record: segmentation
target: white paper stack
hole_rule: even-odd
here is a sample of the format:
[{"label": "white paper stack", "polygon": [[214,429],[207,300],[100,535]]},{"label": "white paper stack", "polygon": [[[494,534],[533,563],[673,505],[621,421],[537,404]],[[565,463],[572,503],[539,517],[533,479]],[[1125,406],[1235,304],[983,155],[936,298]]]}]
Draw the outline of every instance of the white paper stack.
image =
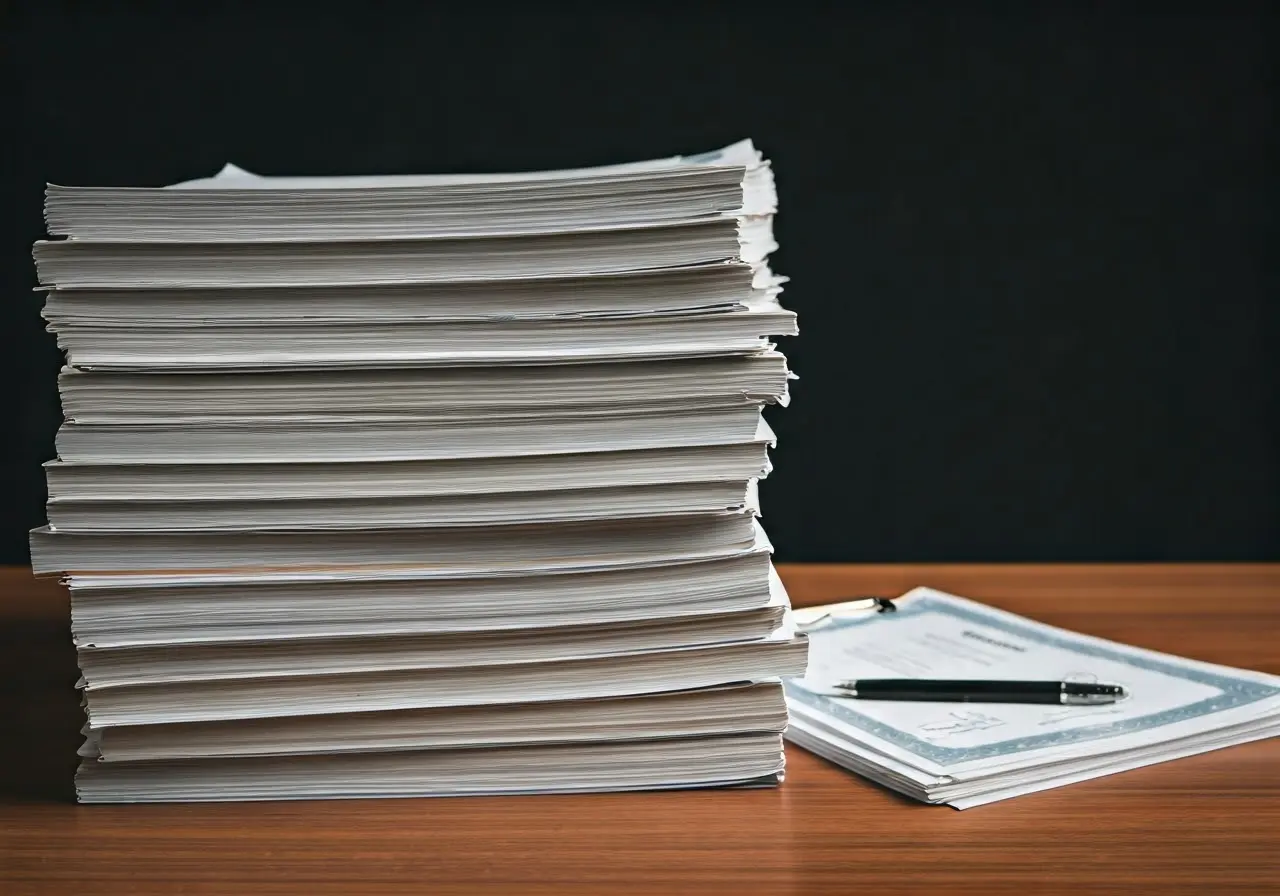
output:
[{"label": "white paper stack", "polygon": [[779,678],[804,672],[808,643],[787,625],[788,602],[758,520],[757,482],[770,471],[765,404],[786,404],[790,371],[770,337],[796,333],[795,317],[778,303],[783,281],[767,268],[776,198],[770,166],[747,140],[714,153],[609,167],[518,174],[327,178],[260,177],[229,166],[215,177],[159,189],[49,187],[45,215],[54,240],[36,243],[34,258],[48,294],[45,315],[68,357],[59,382],[66,419],[48,468],[49,525],[32,533],[32,566],[68,582],[87,720],[77,792],[87,802],[303,798],[650,789],[771,783],[781,779],[787,714]]}]

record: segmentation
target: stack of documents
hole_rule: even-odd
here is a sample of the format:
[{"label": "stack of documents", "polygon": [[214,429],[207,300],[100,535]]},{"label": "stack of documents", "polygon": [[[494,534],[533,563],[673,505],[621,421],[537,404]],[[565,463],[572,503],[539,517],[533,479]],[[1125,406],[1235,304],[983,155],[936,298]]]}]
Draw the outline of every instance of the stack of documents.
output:
[{"label": "stack of documents", "polygon": [[[792,718],[786,738],[830,760],[915,799],[963,809],[1280,734],[1280,677],[1199,662],[1070,632],[926,588],[918,588],[896,602],[897,612],[878,613],[845,604],[796,610],[795,623],[810,634],[812,659],[806,675],[786,682]],[[1003,703],[897,702],[854,698],[836,684],[860,679],[901,679],[1077,682],[1116,685],[1124,688],[1124,699],[1107,705],[1028,705]]]},{"label": "stack of documents", "polygon": [[778,303],[783,281],[768,269],[776,196],[770,166],[748,141],[705,155],[587,169],[480,176],[265,178],[229,166],[215,177],[159,189],[49,187],[45,214],[53,239],[34,247],[50,326],[68,357],[59,381],[65,416],[48,474],[48,526],[31,533],[34,570],[62,573],[69,588],[87,721],[77,791],[83,802],[351,797],[645,789],[775,783],[783,776],[784,678],[804,673],[808,643],[788,626],[789,603],[758,520],[757,482],[771,471],[763,406],[787,403],[790,371],[771,338],[796,333],[795,316]]}]

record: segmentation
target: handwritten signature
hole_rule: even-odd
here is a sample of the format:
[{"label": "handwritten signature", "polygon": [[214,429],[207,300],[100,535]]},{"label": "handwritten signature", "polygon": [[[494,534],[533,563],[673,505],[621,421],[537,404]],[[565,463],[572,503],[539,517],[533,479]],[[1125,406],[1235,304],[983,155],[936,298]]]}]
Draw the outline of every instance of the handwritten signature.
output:
[{"label": "handwritten signature", "polygon": [[950,712],[946,718],[926,723],[919,726],[918,730],[923,733],[925,738],[932,741],[943,740],[957,735],[986,730],[1005,725],[1005,720],[974,710]]}]

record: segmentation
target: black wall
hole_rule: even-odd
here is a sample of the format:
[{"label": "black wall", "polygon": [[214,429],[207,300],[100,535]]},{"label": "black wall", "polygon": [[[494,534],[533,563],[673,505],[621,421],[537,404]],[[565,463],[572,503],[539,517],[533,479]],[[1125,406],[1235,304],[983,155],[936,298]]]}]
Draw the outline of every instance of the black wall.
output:
[{"label": "black wall", "polygon": [[4,4],[3,277],[3,562],[25,561],[27,528],[43,522],[41,462],[52,455],[59,356],[39,317],[29,246],[40,234],[43,183],[154,185],[213,173],[227,160],[265,174],[473,171],[586,165],[698,151],[751,135],[775,163],[781,197],[776,268],[793,279],[783,299],[800,314],[802,336],[783,345],[800,376],[791,408],[770,415],[781,440],[764,494],[766,522],[782,560],[1127,560],[1280,559],[1275,83],[1276,20],[1267,4],[870,4],[252,4],[38,4]]}]

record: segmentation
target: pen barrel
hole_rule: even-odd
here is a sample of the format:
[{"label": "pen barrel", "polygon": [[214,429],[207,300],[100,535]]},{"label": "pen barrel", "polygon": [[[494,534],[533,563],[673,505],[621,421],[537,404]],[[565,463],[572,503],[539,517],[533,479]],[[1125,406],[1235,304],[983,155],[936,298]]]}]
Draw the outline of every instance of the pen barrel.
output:
[{"label": "pen barrel", "polygon": [[856,695],[858,699],[869,700],[1040,704],[1059,704],[1062,699],[1062,684],[1055,681],[1016,681],[1002,682],[957,680],[935,681],[915,681],[908,679],[861,679],[856,681]]}]

